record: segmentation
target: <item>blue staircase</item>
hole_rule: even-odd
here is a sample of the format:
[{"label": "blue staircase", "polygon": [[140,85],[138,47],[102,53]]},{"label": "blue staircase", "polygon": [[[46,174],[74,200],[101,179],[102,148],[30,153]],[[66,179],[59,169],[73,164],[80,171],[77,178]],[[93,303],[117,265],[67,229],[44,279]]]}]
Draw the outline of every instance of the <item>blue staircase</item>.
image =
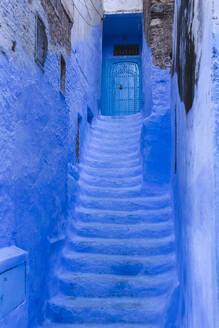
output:
[{"label": "blue staircase", "polygon": [[79,192],[74,216],[69,224],[67,241],[62,253],[62,265],[58,273],[60,293],[48,301],[48,321],[44,324],[43,328],[152,328],[165,327],[165,322],[172,295],[177,285],[174,233],[172,208],[170,194],[167,189],[157,188],[143,190],[143,184],[142,165],[140,151],[140,138],[142,123],[141,113],[133,115],[117,117],[101,116],[94,121],[80,169]]}]

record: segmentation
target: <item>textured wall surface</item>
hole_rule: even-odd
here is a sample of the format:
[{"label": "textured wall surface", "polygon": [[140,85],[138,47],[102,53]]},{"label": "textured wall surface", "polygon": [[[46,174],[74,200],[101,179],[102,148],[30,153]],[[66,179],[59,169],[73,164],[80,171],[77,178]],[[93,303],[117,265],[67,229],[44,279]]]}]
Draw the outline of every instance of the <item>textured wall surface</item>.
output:
[{"label": "textured wall surface", "polygon": [[143,0],[144,22],[144,26],[145,34],[147,42],[150,47],[152,51],[153,57],[153,64],[162,68],[172,68],[172,32],[174,13],[174,6],[175,0]]},{"label": "textured wall surface", "polygon": [[214,183],[214,156],[215,144],[214,113],[211,96],[212,90],[212,74],[216,72],[216,66],[212,64],[213,49],[212,28],[212,1],[201,1],[195,0],[190,2],[184,1],[176,1],[174,36],[174,53],[175,71],[172,84],[172,113],[173,139],[175,143],[175,154],[172,158],[174,176],[173,180],[175,193],[176,217],[176,228],[179,260],[179,267],[181,287],[181,298],[180,327],[215,327],[215,292],[216,288],[215,269],[215,254],[216,246],[215,242]]},{"label": "textured wall surface", "polygon": [[121,1],[115,0],[103,0],[104,7],[104,11],[109,14],[111,13],[115,13],[134,12],[141,12],[143,9],[143,5],[142,0],[119,0]]},{"label": "textured wall surface", "polygon": [[[170,108],[171,92],[171,74],[170,69],[163,69],[152,64],[152,52],[147,43],[144,34],[143,39],[142,68],[143,72],[144,111],[145,118],[142,130],[142,143],[141,145],[143,161],[143,168],[144,188],[146,192],[157,193],[167,192],[170,193],[171,201],[171,205],[173,202],[173,198],[171,184],[171,156],[173,144],[171,138],[171,112]],[[176,285],[170,301],[166,309],[166,314],[164,318],[162,327],[181,327],[178,319],[179,297],[179,287]],[[178,260],[176,257],[176,264],[178,267]]]},{"label": "textured wall surface", "polygon": [[[3,0],[0,6],[0,16],[1,20],[0,37],[1,42],[0,55],[0,87],[2,91],[0,97],[0,133],[1,137],[0,150],[1,155],[0,174],[0,248],[13,244],[28,251],[30,256],[30,280],[29,327],[33,328],[43,315],[42,311],[45,301],[50,293],[53,280],[52,272],[57,258],[57,254],[64,238],[64,233],[68,215],[68,190],[70,195],[74,193],[75,184],[77,177],[77,167],[75,157],[75,145],[78,113],[82,116],[80,146],[83,146],[83,137],[88,126],[87,119],[87,107],[96,115],[100,101],[101,41],[101,1],[94,2],[100,14],[91,6],[83,6],[74,11],[72,18],[74,22],[71,35],[71,49],[69,53],[69,44],[60,44],[59,40],[52,39],[47,13],[42,6],[40,0],[26,1],[9,1]],[[39,13],[46,27],[49,46],[44,71],[34,62],[35,45],[35,12]],[[59,91],[60,57],[62,52],[67,64],[66,93],[65,98]],[[69,183],[68,175],[73,179]],[[72,15],[72,7],[68,10]]]},{"label": "textured wall surface", "polygon": [[[215,151],[216,149],[215,156],[215,203],[215,209],[216,231],[217,253],[217,277],[219,277],[219,246],[219,16],[216,14],[219,13],[219,5],[218,1],[214,1],[213,4],[214,11],[213,20],[213,66],[212,64],[213,70],[212,76],[213,82],[212,98],[214,113],[215,111],[215,129],[216,135],[215,146],[216,144]],[[219,297],[217,297],[216,320],[216,327],[219,327]],[[219,278],[217,284],[217,296],[219,289]]]}]

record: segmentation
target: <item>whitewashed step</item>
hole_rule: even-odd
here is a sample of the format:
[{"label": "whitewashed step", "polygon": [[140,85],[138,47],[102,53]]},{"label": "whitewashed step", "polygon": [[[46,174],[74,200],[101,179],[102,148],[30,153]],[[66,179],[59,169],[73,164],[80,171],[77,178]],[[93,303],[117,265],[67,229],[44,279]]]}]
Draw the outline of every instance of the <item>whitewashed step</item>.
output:
[{"label": "whitewashed step", "polygon": [[92,128],[90,129],[91,139],[94,137],[102,139],[103,142],[111,140],[111,142],[114,142],[116,140],[120,140],[120,142],[125,144],[126,143],[130,141],[134,141],[134,139],[136,143],[140,141],[141,131],[141,129],[137,130],[133,130],[128,132],[126,131],[118,131],[114,133],[115,132],[104,131],[104,129],[94,129]]},{"label": "whitewashed step", "polygon": [[136,130],[140,129],[143,124],[143,120],[140,119],[134,122],[126,122],[123,120],[113,120],[105,122],[105,121],[97,119],[93,122],[92,123],[92,127],[95,128],[104,128],[107,130],[111,130],[115,129],[116,130],[120,129],[123,130],[136,129]]},{"label": "whitewashed step", "polygon": [[121,149],[125,151],[131,149],[135,150],[140,148],[139,147],[140,136],[138,133],[137,138],[133,138],[132,136],[127,136],[121,139],[113,136],[111,137],[107,136],[106,138],[104,137],[100,138],[99,134],[95,136],[94,131],[91,134],[90,140],[93,142],[89,143],[88,148],[93,147],[98,148],[102,147],[105,150],[114,149],[118,148],[119,151]]},{"label": "whitewashed step", "polygon": [[97,186],[91,185],[85,182],[81,179],[80,179],[78,183],[80,187],[80,191],[81,195],[86,195],[92,197],[105,197],[107,198],[112,197],[118,198],[118,197],[122,198],[129,197],[140,196],[142,188],[142,183],[140,183],[135,186],[128,187],[124,188],[120,187],[111,187]]},{"label": "whitewashed step", "polygon": [[156,196],[148,197],[141,197],[119,198],[106,198],[90,197],[86,195],[81,194],[79,200],[80,203],[83,207],[90,208],[109,210],[122,211],[122,210],[127,211],[143,210],[160,209],[170,206],[170,199],[169,195],[163,195],[155,197]]},{"label": "whitewashed step", "polygon": [[118,323],[157,324],[161,321],[161,317],[164,311],[166,302],[166,295],[162,297],[132,298],[77,298],[59,295],[50,300],[48,304],[48,309],[49,317],[56,322],[69,323],[107,323],[111,324],[114,322]]},{"label": "whitewashed step", "polygon": [[92,141],[92,143],[86,148],[90,151],[95,152],[103,152],[107,154],[110,154],[114,152],[120,152],[128,154],[131,152],[134,152],[139,151],[139,145],[134,139],[132,142],[128,143],[121,143],[121,141],[113,142],[113,143],[109,141],[103,144],[102,140],[98,139],[94,140],[94,137]]},{"label": "whitewashed step", "polygon": [[112,161],[112,162],[116,161],[133,160],[140,157],[139,151],[132,152],[126,153],[121,152],[123,151],[117,151],[119,150],[115,149],[111,152],[106,153],[106,152],[102,150],[96,151],[94,152],[92,149],[90,152],[89,148],[84,155],[84,161],[89,160],[87,161],[95,160],[99,160]]},{"label": "whitewashed step", "polygon": [[100,160],[94,160],[96,159],[90,160],[86,159],[86,164],[92,167],[103,168],[118,168],[116,169],[125,168],[132,168],[141,165],[141,160],[138,156],[138,158],[134,159],[114,161],[109,161],[98,159]]},{"label": "whitewashed step", "polygon": [[108,275],[106,274],[102,275],[86,273],[75,273],[69,272],[61,273],[58,275],[61,293],[65,295],[77,297],[98,297],[102,298],[115,297],[153,297],[167,294],[172,287],[172,284],[176,276],[175,270],[155,276],[127,277],[115,275]]},{"label": "whitewashed step", "polygon": [[50,322],[46,322],[43,324],[44,325],[37,328],[160,328],[160,326],[156,325],[150,325],[132,324],[109,324],[105,324],[107,325],[101,324],[94,324],[96,325],[90,324],[66,324]]},{"label": "whitewashed step", "polygon": [[96,177],[100,177],[105,178],[105,177],[110,178],[125,178],[142,175],[142,165],[140,165],[130,168],[98,168],[89,166],[86,164],[82,164],[81,162],[80,167],[81,174],[85,173],[85,174]]},{"label": "whitewashed step", "polygon": [[75,211],[75,216],[79,221],[90,222],[114,223],[126,224],[131,223],[129,224],[148,223],[157,223],[169,220],[172,216],[172,207],[167,207],[162,209],[150,210],[123,211],[118,211],[102,210],[87,208],[80,206],[76,206]]},{"label": "whitewashed step", "polygon": [[99,114],[98,119],[103,120],[107,122],[112,121],[118,121],[116,120],[126,121],[135,122],[137,119],[142,118],[142,113],[140,112],[137,113],[128,115],[112,116],[100,115]]},{"label": "whitewashed step", "polygon": [[69,235],[68,242],[68,247],[74,251],[82,253],[103,254],[109,255],[146,256],[155,256],[159,255],[168,254],[175,251],[175,244],[174,239],[172,234],[166,237],[155,238],[135,239],[120,239],[98,238],[87,238],[74,235],[72,236]]},{"label": "whitewashed step", "polygon": [[62,258],[63,264],[67,270],[74,272],[88,273],[103,274],[108,274],[129,276],[148,275],[155,275],[171,271],[175,268],[176,264],[175,254],[172,253],[163,255],[149,256],[133,256],[113,255],[109,255],[85,253],[78,253],[68,249],[69,248],[63,248],[63,256]]},{"label": "whitewashed step", "polygon": [[85,184],[101,187],[107,187],[122,188],[138,186],[140,184],[142,184],[142,175],[138,175],[127,178],[123,178],[114,177],[116,178],[109,177],[105,177],[105,178],[88,174],[84,172],[81,172],[80,177],[80,181],[87,183]]},{"label": "whitewashed step", "polygon": [[72,221],[71,229],[79,235],[79,236],[86,237],[100,238],[104,236],[104,238],[118,238],[122,239],[137,238],[156,238],[165,237],[170,235],[174,232],[173,228],[173,224],[171,220],[165,222],[158,223],[138,224],[112,224],[96,223],[98,222],[92,223],[88,223],[78,222]]}]

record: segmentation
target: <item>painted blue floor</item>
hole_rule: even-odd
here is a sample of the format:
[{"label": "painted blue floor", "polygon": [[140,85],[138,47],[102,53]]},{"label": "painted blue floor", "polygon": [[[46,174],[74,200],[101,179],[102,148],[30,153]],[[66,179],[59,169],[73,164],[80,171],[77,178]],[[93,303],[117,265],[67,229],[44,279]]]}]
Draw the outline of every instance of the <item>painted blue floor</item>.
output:
[{"label": "painted blue floor", "polygon": [[78,198],[74,216],[69,226],[67,239],[62,256],[62,265],[58,274],[60,283],[60,293],[48,301],[48,322],[43,326],[49,328],[151,328],[166,327],[167,314],[171,301],[172,294],[177,284],[174,233],[172,207],[169,191],[161,188],[154,188],[152,193],[150,187],[143,189],[143,178],[140,148],[140,140],[142,124],[142,117],[140,113],[135,115],[116,117],[108,117],[100,116],[94,122],[86,146],[87,150],[80,165],[80,174]]}]

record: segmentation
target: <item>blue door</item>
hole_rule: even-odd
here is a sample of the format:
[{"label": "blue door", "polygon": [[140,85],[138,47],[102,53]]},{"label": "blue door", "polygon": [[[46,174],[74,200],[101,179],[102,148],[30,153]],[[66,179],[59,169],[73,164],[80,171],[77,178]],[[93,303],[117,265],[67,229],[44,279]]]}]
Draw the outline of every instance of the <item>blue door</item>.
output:
[{"label": "blue door", "polygon": [[103,104],[102,113],[104,115],[128,115],[136,113],[140,111],[140,75],[139,64],[137,60],[135,61],[107,61],[106,66],[104,72],[105,78],[105,83],[103,83],[103,96],[104,98],[102,104]]}]

